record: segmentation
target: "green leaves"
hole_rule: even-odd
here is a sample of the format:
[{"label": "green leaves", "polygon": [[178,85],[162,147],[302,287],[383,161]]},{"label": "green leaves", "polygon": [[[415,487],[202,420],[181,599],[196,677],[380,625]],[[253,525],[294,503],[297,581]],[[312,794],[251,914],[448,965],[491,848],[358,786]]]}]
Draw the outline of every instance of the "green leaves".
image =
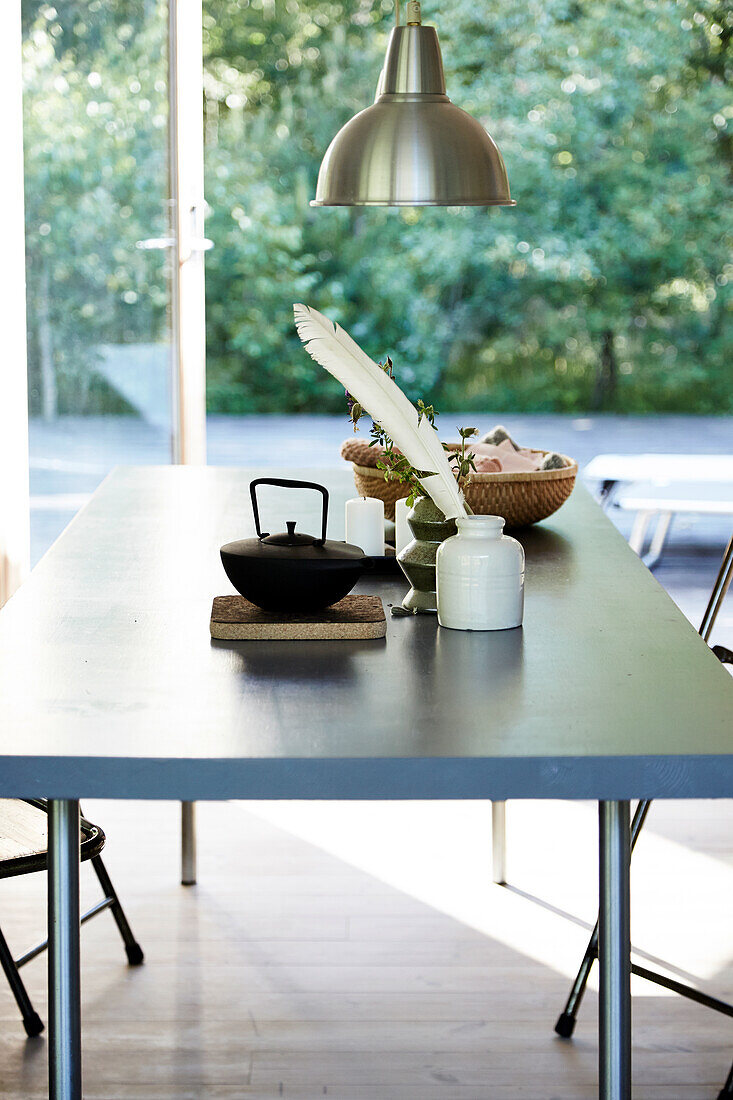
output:
[{"label": "green leaves", "polygon": [[[733,165],[730,16],[721,0],[648,0],[647,4],[535,0],[515,9],[498,0],[455,0],[449,15],[436,11],[449,95],[483,122],[502,150],[518,206],[514,209],[310,209],[321,157],[341,124],[372,101],[393,14],[364,0],[347,7],[333,0],[204,0],[207,233],[216,245],[207,255],[208,398],[212,412],[339,411],[344,397],[337,384],[305,359],[292,327],[289,302],[304,299],[343,322],[370,354],[381,347],[400,363],[400,383],[424,416],[442,409],[576,411],[592,406],[630,411],[726,412],[733,408],[729,366],[733,352],[733,214],[728,192]],[[38,390],[43,277],[53,285],[50,323],[61,382],[60,403],[76,404],[94,372],[93,347],[102,342],[149,341],[164,331],[167,288],[162,256],[134,250],[135,239],[165,235],[165,2],[123,0],[93,10],[80,0],[24,0],[30,382]]]},{"label": "green leaves", "polygon": [[34,413],[55,402],[60,412],[124,412],[130,409],[97,372],[101,345],[152,344],[166,340],[167,289],[164,253],[136,249],[137,239],[167,236],[166,97],[166,9],[161,0],[148,3],[144,20],[140,5],[127,0],[111,5],[60,2],[54,6],[24,2],[24,117],[30,405]]},{"label": "green leaves", "polygon": [[448,445],[444,445],[451,463],[454,469],[459,484],[463,485],[469,477],[471,472],[476,470],[475,463],[475,455],[467,449],[467,440],[478,435],[478,429],[472,427],[464,428],[458,427],[457,429],[461,442],[460,446],[457,450]]},{"label": "green leaves", "polygon": [[417,402],[418,418],[418,422],[424,417],[427,419],[431,426],[435,427],[435,421],[436,415],[433,405],[426,406],[422,398],[418,398]]}]

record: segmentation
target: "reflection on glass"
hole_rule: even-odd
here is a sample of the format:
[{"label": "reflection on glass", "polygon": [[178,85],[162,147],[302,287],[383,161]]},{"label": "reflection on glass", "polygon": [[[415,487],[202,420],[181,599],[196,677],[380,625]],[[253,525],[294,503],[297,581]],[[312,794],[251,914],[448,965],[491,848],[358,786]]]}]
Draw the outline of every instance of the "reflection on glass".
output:
[{"label": "reflection on glass", "polygon": [[167,251],[139,248],[137,242],[167,235],[167,12],[162,0],[146,0],[114,5],[61,0],[54,6],[30,0],[24,4],[24,104],[32,551],[35,561],[114,464],[170,461],[170,422]]}]

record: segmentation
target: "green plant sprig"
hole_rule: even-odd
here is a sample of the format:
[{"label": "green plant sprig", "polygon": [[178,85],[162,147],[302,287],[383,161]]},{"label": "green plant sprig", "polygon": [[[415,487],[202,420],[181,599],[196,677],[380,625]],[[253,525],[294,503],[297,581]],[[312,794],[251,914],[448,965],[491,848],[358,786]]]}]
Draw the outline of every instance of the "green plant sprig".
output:
[{"label": "green plant sprig", "polygon": [[455,465],[455,470],[459,486],[463,489],[470,476],[471,471],[476,472],[475,459],[475,454],[467,449],[467,440],[478,435],[478,429],[473,427],[462,428],[457,427],[461,442],[457,449],[448,445],[444,445],[450,462]]},{"label": "green plant sprig", "polygon": [[[383,471],[385,480],[392,481],[408,486],[407,504],[411,508],[417,500],[427,495],[420,482],[420,478],[429,476],[430,471],[416,470],[401,453],[395,449],[393,441],[378,422],[372,422],[370,446],[381,445],[385,453],[377,460],[376,467]],[[458,428],[461,444],[457,450],[451,445],[443,444],[454,469],[459,486],[463,487],[470,476],[471,470],[475,471],[475,455],[467,449],[467,440],[478,434],[478,428]],[[365,414],[361,405],[346,391],[349,415],[355,433],[358,429],[358,423]],[[433,405],[426,405],[421,397],[417,402],[418,423],[424,416],[433,428],[437,415]],[[393,379],[393,362],[388,355],[384,362],[379,362],[378,366]]]}]

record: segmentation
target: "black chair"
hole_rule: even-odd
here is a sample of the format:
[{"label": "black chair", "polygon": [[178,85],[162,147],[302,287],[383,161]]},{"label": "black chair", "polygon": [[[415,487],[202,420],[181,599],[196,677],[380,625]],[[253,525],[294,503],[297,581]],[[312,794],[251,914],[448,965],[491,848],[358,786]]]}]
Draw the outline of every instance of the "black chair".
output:
[{"label": "black chair", "polygon": [[[573,1035],[579,1009],[593,964],[598,955],[598,923],[596,923],[578,972],[569,994],[566,1004],[555,1025],[555,1031],[561,1038],[568,1039]],[[733,1018],[733,1006],[684,983],[677,981],[650,969],[632,963],[631,968],[632,973],[728,1016]],[[733,538],[732,536],[724,555],[699,631],[702,638],[708,641],[721,606],[733,578]],[[637,804],[631,825],[631,849],[632,853],[651,805],[651,800],[642,800]],[[722,663],[733,664],[733,652],[724,646],[716,645],[711,649]],[[718,1096],[718,1100],[733,1100],[733,1066],[725,1084]]]},{"label": "black chair", "polygon": [[[44,799],[0,799],[0,879],[47,870],[48,805]],[[135,939],[100,854],[105,843],[105,836],[101,829],[82,817],[80,821],[80,858],[83,862],[90,859],[104,895],[103,899],[90,908],[81,918],[82,924],[106,909],[110,909],[122,937],[129,964],[135,966],[142,964],[144,957],[142,949]],[[17,959],[13,957],[0,928],[0,963],[19,1007],[28,1037],[37,1036],[44,1028],[43,1022],[35,1011],[19,972],[20,968],[48,948],[48,940],[44,940]]]}]

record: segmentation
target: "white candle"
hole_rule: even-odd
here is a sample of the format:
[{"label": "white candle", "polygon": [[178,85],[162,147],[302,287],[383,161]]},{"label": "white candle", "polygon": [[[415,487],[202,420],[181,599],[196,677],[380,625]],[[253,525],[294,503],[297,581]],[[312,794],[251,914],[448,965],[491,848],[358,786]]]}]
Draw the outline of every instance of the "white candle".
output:
[{"label": "white candle", "polygon": [[361,497],[347,500],[345,515],[346,542],[360,547],[368,557],[384,557],[384,503],[381,499]]},{"label": "white candle", "polygon": [[401,498],[395,501],[395,553],[399,554],[414,537],[407,522],[407,517],[410,510],[407,504],[406,498]]}]

